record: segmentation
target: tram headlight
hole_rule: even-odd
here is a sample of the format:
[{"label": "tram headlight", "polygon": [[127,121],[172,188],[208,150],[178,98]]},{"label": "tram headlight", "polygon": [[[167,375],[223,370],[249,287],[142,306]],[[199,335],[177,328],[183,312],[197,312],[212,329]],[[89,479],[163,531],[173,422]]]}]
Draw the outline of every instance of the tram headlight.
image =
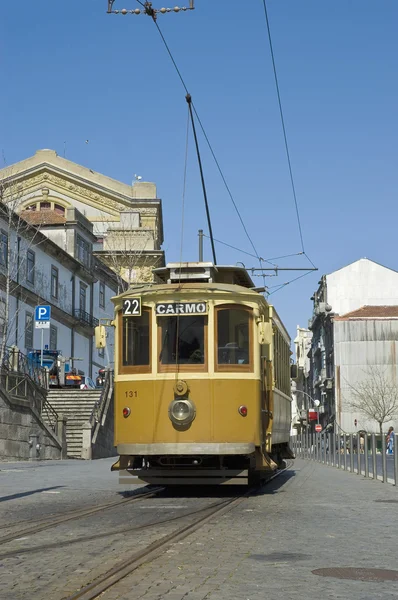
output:
[{"label": "tram headlight", "polygon": [[192,422],[196,415],[196,411],[195,407],[193,403],[190,399],[176,399],[171,402],[169,406],[169,417],[172,422],[177,425],[186,425]]}]

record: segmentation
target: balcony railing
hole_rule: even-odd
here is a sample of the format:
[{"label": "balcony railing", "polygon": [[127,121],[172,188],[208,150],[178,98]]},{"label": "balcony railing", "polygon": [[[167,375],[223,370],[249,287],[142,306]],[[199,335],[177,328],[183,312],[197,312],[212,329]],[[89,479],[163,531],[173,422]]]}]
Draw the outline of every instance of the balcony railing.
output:
[{"label": "balcony railing", "polygon": [[75,309],[74,311],[74,315],[81,323],[85,325],[93,328],[99,325],[99,320],[92,315],[81,309]]}]

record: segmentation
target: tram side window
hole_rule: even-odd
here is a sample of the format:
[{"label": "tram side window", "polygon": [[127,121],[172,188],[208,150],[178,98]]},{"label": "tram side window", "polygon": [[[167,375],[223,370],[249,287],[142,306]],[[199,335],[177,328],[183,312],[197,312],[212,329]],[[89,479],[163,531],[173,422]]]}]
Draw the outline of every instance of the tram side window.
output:
[{"label": "tram side window", "polygon": [[217,355],[218,365],[246,365],[250,364],[250,315],[247,310],[235,308],[217,309]]},{"label": "tram side window", "polygon": [[193,365],[205,365],[205,321],[207,317],[200,315],[196,315],[179,317],[175,316],[163,317],[158,317],[158,324],[160,331],[160,350],[159,361],[161,365],[182,365],[186,364]]},{"label": "tram side window", "polygon": [[138,366],[150,366],[150,315],[149,311],[144,311],[140,317],[123,317],[122,322],[122,328],[123,332],[122,339],[122,363],[123,367]]}]

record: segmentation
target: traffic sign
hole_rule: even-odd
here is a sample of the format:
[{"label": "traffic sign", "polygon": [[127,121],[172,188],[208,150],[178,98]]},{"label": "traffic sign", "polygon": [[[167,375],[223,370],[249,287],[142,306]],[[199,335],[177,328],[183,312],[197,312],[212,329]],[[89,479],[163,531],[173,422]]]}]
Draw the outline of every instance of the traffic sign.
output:
[{"label": "traffic sign", "polygon": [[51,306],[49,305],[40,305],[35,307],[35,321],[42,322],[46,321],[50,321],[51,315]]},{"label": "traffic sign", "polygon": [[50,321],[35,321],[35,329],[49,329],[50,327]]},{"label": "traffic sign", "polygon": [[320,424],[316,424],[315,427],[315,432],[319,432],[318,433],[322,431],[322,425]]}]

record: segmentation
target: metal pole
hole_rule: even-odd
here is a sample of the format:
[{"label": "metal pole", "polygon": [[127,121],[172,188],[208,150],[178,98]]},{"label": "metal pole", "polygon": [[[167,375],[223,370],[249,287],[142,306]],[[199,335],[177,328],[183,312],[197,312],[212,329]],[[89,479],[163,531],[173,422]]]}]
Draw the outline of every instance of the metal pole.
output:
[{"label": "metal pole", "polygon": [[41,332],[41,368],[43,365],[43,359],[44,341],[44,330],[42,327]]},{"label": "metal pole", "polygon": [[200,229],[198,233],[199,241],[199,262],[203,262],[203,237],[204,237],[202,228]]},{"label": "metal pole", "polygon": [[361,473],[361,462],[360,443],[360,435],[361,434],[357,433],[357,474],[360,475]]},{"label": "metal pole", "polygon": [[330,467],[331,463],[331,435],[329,432],[327,435],[327,442],[328,460],[328,464]]},{"label": "metal pole", "polygon": [[386,441],[384,436],[382,433],[381,437],[382,445],[382,480],[384,484],[387,480],[387,467],[386,446]]},{"label": "metal pole", "polygon": [[337,449],[338,455],[337,459],[338,463],[338,468],[341,469],[341,456],[342,446],[341,442],[342,438],[340,432],[338,435],[338,451]]},{"label": "metal pole", "polygon": [[197,154],[203,193],[204,197],[205,207],[212,251],[214,265],[216,266],[217,264],[212,228],[206,188],[205,184],[203,171],[200,153],[199,146],[196,133],[195,123],[193,115],[192,106],[192,99],[189,93],[186,96],[186,100],[188,104],[191,121],[192,129],[194,137]]},{"label": "metal pole", "polygon": [[354,464],[353,445],[353,434],[350,434],[349,437],[350,458],[350,472],[352,473],[354,469]]},{"label": "metal pole", "polygon": [[393,453],[394,455],[394,483],[396,487],[398,484],[398,453],[396,444],[397,442],[397,434],[395,434],[394,437]]},{"label": "metal pole", "polygon": [[344,460],[344,469],[346,472],[347,468],[347,444],[346,435],[344,432],[343,437],[343,442]]},{"label": "metal pole", "polygon": [[368,447],[368,435],[369,434],[365,433],[364,438],[364,446],[365,466],[365,478],[369,478],[369,466]]},{"label": "metal pole", "polygon": [[372,456],[372,473],[373,479],[377,480],[377,465],[376,444],[376,438],[374,432],[371,436]]},{"label": "metal pole", "polygon": [[334,467],[336,467],[336,436],[335,432],[333,432],[332,437],[333,452],[332,457],[332,462]]}]

